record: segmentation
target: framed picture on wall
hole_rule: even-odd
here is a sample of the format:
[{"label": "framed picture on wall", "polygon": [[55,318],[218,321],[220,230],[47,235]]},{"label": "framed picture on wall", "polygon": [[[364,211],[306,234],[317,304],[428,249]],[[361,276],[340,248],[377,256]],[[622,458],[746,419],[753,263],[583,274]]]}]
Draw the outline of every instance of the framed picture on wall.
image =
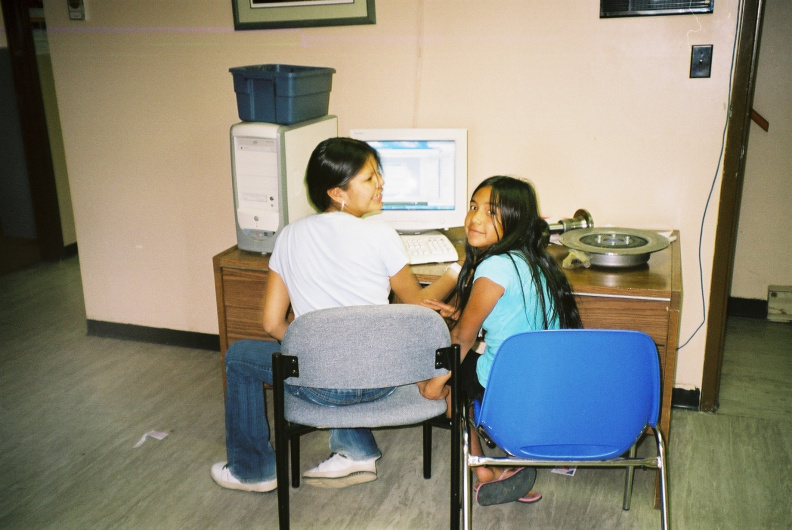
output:
[{"label": "framed picture on wall", "polygon": [[369,24],[375,24],[375,0],[232,0],[235,30],[267,29]]}]

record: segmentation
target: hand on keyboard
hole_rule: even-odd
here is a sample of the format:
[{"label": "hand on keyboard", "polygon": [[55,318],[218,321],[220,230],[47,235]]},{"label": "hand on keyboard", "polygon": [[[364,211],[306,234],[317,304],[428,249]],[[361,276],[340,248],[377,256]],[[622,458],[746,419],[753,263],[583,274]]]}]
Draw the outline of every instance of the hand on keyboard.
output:
[{"label": "hand on keyboard", "polygon": [[459,257],[457,252],[453,245],[447,237],[439,232],[434,231],[420,234],[409,234],[400,235],[409,256],[410,264],[415,265],[429,263],[452,262],[458,261]]}]

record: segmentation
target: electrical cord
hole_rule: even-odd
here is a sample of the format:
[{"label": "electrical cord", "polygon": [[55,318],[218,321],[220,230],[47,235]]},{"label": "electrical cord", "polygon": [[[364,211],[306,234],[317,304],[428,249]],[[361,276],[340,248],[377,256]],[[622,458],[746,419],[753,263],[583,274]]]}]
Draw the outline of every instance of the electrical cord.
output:
[{"label": "electrical cord", "polygon": [[[677,352],[686,346],[697,335],[706,322],[707,312],[707,308],[703,280],[703,272],[702,255],[703,237],[705,222],[714,190],[720,174],[725,148],[727,131],[731,118],[731,109],[729,108],[723,130],[721,147],[716,169],[707,198],[702,216],[699,235],[698,250],[698,259],[700,291],[702,306],[702,319],[697,327],[687,339],[677,348]],[[728,101],[731,102],[733,76],[736,67],[735,60],[739,37],[739,29],[741,13],[740,10],[740,4],[738,2],[736,21],[735,36],[732,53],[729,81]]]}]

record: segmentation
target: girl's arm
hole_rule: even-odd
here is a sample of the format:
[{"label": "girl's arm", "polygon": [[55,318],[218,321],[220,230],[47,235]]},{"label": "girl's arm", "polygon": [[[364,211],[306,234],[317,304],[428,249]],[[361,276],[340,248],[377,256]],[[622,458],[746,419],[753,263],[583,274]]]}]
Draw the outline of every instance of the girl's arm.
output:
[{"label": "girl's arm", "polygon": [[451,332],[452,342],[459,344],[463,358],[469,350],[473,347],[483,323],[505,291],[503,287],[486,277],[481,277],[474,281],[469,299],[456,325]]},{"label": "girl's arm", "polygon": [[[460,344],[462,359],[473,346],[483,323],[505,291],[502,286],[485,277],[481,277],[474,282],[469,299],[456,325],[451,332],[452,343]],[[439,399],[446,396],[449,390],[444,386],[450,377],[449,374],[418,383],[419,390],[424,397],[431,399]]]},{"label": "girl's arm", "polygon": [[390,278],[390,282],[392,290],[399,298],[404,303],[419,305],[426,299],[444,300],[450,295],[456,284],[457,273],[448,270],[438,279],[430,285],[423,287],[420,285],[408,264]]},{"label": "girl's arm", "polygon": [[290,304],[290,300],[286,286],[279,274],[271,270],[268,272],[268,278],[264,304],[263,317],[263,323],[265,331],[280,342],[283,338],[289,324],[288,319],[288,313]]}]

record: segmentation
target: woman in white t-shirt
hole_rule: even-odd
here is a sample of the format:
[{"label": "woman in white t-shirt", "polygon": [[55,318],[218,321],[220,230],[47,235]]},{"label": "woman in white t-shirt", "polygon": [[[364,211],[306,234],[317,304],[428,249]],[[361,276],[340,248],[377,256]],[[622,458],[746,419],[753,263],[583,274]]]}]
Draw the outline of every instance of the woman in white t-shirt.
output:
[{"label": "woman in white t-shirt", "polygon": [[[383,181],[378,153],[364,142],[348,138],[331,138],[320,143],[311,155],[306,172],[306,182],[311,201],[320,213],[287,225],[278,237],[269,263],[270,269],[264,306],[264,329],[275,338],[281,341],[289,324],[288,311],[291,306],[296,318],[307,312],[324,308],[388,303],[391,290],[405,303],[421,304],[426,299],[445,300],[454,288],[459,268],[451,268],[433,284],[422,288],[410,269],[407,255],[397,233],[391,227],[374,219],[364,219],[363,215],[381,210]],[[223,487],[245,491],[266,492],[276,488],[274,451],[271,444],[261,383],[272,383],[271,355],[280,345],[275,342],[244,340],[232,343],[226,353],[226,434],[227,462],[216,463],[211,470],[212,478]],[[331,457],[303,475],[306,484],[324,487],[343,487],[376,479],[376,461],[381,455],[370,429],[332,429],[330,433]],[[330,406],[373,401],[391,393],[393,388],[356,390],[312,389],[290,387],[300,398]]]}]

